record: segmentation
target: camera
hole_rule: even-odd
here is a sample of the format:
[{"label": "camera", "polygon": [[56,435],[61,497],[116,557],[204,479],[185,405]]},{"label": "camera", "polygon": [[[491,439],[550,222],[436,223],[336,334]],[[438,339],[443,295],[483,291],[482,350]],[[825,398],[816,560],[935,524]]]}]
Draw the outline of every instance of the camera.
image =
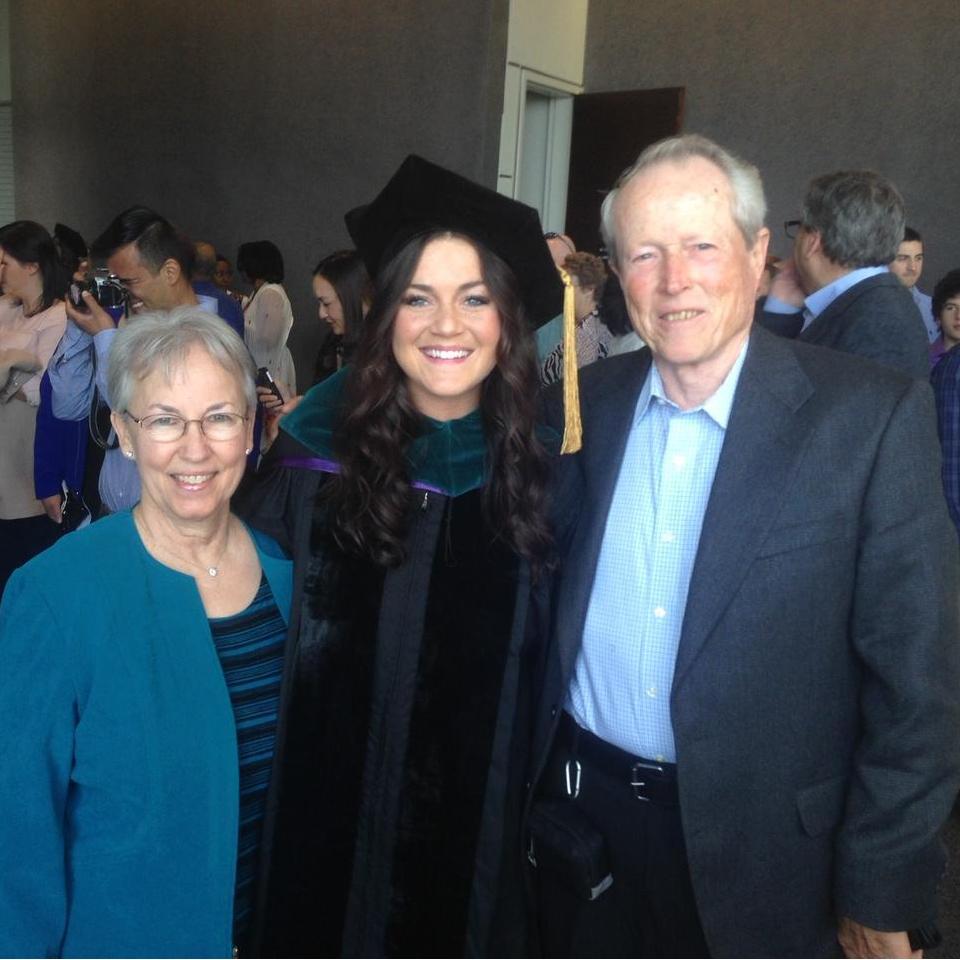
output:
[{"label": "camera", "polygon": [[85,291],[89,291],[100,306],[106,309],[121,307],[126,303],[128,294],[118,277],[105,268],[99,268],[90,272],[84,280],[73,280],[70,285],[69,292],[71,301],[76,308],[82,310],[87,309],[81,295]]}]

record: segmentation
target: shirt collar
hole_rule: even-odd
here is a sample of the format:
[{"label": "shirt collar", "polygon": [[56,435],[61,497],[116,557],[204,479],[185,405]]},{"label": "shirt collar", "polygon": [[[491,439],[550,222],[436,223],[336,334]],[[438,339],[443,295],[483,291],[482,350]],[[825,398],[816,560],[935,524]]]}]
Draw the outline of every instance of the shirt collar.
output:
[{"label": "shirt collar", "polygon": [[[691,413],[702,410],[724,430],[727,426],[736,390],[749,344],[749,336],[720,387],[702,404],[683,413]],[[634,424],[638,424],[648,412],[651,406],[651,401],[656,400],[675,409],[679,410],[676,404],[666,397],[661,377],[655,361],[653,359],[637,403]]]},{"label": "shirt collar", "polygon": [[804,302],[811,319],[815,318],[827,309],[834,300],[856,284],[863,280],[876,275],[889,272],[887,266],[875,266],[855,269],[847,273],[806,297]]}]

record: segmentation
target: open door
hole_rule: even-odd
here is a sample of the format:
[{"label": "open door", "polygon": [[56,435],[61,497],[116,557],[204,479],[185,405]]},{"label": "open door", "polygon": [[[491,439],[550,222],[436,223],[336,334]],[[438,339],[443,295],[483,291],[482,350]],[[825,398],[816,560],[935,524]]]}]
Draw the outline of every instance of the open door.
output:
[{"label": "open door", "polygon": [[682,129],[685,88],[672,88],[581,94],[574,97],[566,225],[566,231],[574,240],[578,249],[596,252],[600,250],[600,206],[605,196],[623,170],[633,162],[644,148],[660,139],[677,134]]}]

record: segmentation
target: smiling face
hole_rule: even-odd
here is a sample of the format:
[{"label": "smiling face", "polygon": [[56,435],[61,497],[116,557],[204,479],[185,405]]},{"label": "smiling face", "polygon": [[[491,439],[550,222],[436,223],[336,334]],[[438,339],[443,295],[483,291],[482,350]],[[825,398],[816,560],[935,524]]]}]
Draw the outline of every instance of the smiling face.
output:
[{"label": "smiling face", "polygon": [[761,230],[753,247],[749,248],[732,215],[732,190],[724,171],[701,157],[678,162],[666,161],[639,173],[622,188],[615,205],[619,257],[618,270],[631,319],[640,337],[651,347],[668,395],[683,407],[693,406],[709,397],[726,377],[750,331],[757,288],[766,253],[768,230]]},{"label": "smiling face", "polygon": [[907,288],[914,287],[921,275],[923,267],[923,244],[918,241],[902,241],[899,246],[897,254],[889,267],[890,271],[896,275]]},{"label": "smiling face", "polygon": [[106,264],[111,273],[119,277],[124,287],[129,291],[134,309],[138,311],[171,309],[179,304],[176,287],[176,282],[180,275],[179,266],[174,260],[167,260],[155,274],[143,262],[134,242],[118,248],[107,260]]},{"label": "smiling face", "polygon": [[317,274],[313,277],[313,291],[317,301],[319,319],[328,324],[335,335],[343,335],[345,331],[345,325],[341,301],[333,285],[323,275]]},{"label": "smiling face", "polygon": [[479,406],[482,383],[496,366],[501,324],[499,312],[484,281],[480,259],[474,246],[462,238],[446,236],[429,241],[424,248],[398,309],[393,327],[392,345],[395,359],[406,377],[411,398],[418,411],[436,420],[450,420],[464,416]]},{"label": "smiling face", "polygon": [[948,348],[960,343],[960,292],[944,302],[938,317],[943,335],[944,341]]},{"label": "smiling face", "polygon": [[[161,442],[149,439],[147,432],[126,416],[115,412],[112,417],[123,451],[132,451],[140,474],[142,488],[141,507],[149,522],[153,518],[180,526],[207,522],[229,510],[229,499],[241,480],[246,464],[246,449],[252,445],[253,417],[249,419],[235,439],[212,441],[203,436],[198,423],[189,423],[180,440]],[[137,384],[128,413],[140,419],[157,414],[172,414],[188,420],[199,419],[213,412],[228,412],[248,415],[242,388],[231,374],[200,347],[193,347],[169,381],[157,370]]]}]

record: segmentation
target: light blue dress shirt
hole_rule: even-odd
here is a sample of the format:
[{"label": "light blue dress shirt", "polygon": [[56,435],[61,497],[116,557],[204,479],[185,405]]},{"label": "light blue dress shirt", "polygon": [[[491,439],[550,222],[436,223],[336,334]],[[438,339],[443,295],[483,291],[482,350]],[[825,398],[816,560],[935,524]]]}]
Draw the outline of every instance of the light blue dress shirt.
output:
[{"label": "light blue dress shirt", "polygon": [[670,712],[670,695],[691,575],[698,550],[700,533],[747,347],[746,343],[723,383],[703,405],[685,412],[666,398],[658,369],[653,363],[640,395],[609,511],[581,645],[565,706],[580,726],[633,755],[668,762],[677,761]]},{"label": "light blue dress shirt", "polygon": [[[117,331],[113,329],[103,330],[92,336],[79,328],[71,321],[63,338],[49,365],[54,414],[62,419],[75,420],[84,419],[89,415],[95,388],[100,391],[100,396],[108,401],[106,383],[107,363],[110,349]],[[139,501],[141,489],[139,474],[135,463],[122,456],[120,449],[110,448],[105,451],[98,484],[101,500],[112,513],[131,508]]]},{"label": "light blue dress shirt", "polygon": [[[803,316],[803,329],[807,328],[835,300],[853,286],[863,280],[876,275],[889,272],[888,266],[875,266],[856,269],[842,276],[806,297],[804,301]],[[769,295],[763,307],[767,311],[780,314],[797,314],[797,308]]]}]

